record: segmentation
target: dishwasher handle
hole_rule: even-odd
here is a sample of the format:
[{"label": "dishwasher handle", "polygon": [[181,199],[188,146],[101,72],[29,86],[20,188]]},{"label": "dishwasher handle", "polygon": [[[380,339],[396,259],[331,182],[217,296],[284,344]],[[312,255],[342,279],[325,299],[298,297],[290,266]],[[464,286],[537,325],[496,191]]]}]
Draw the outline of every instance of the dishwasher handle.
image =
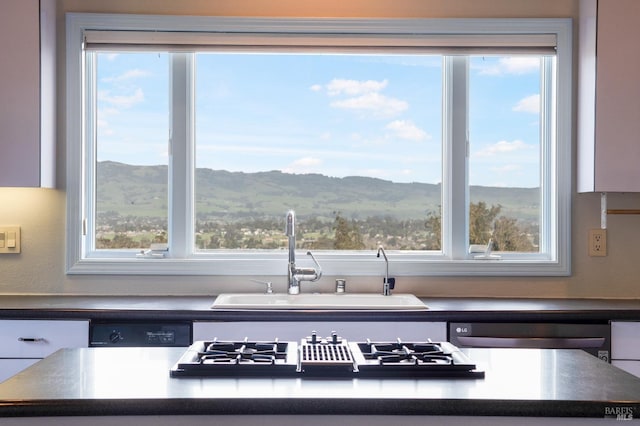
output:
[{"label": "dishwasher handle", "polygon": [[567,338],[560,337],[546,338],[541,338],[535,337],[531,338],[491,337],[457,336],[458,342],[462,345],[470,347],[517,348],[559,349],[574,349],[597,348],[602,347],[605,343],[605,337],[589,337]]}]

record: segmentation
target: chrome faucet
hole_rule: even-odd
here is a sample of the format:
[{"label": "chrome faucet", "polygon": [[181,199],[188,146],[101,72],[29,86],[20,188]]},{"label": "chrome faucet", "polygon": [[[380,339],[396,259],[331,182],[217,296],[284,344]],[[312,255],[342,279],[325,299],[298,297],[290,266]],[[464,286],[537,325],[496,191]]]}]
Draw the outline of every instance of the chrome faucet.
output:
[{"label": "chrome faucet", "polygon": [[314,282],[319,280],[322,275],[322,270],[319,264],[311,252],[307,250],[307,254],[311,257],[316,267],[314,268],[300,268],[295,265],[295,251],[296,247],[295,228],[295,212],[291,210],[287,212],[285,234],[288,238],[288,294],[296,295],[300,293],[300,281],[307,281]]},{"label": "chrome faucet", "polygon": [[377,256],[379,259],[381,252],[383,256],[386,264],[385,275],[383,282],[383,295],[387,296],[391,296],[391,291],[395,286],[395,278],[389,278],[389,262],[385,251],[382,245],[380,245],[377,252]]}]

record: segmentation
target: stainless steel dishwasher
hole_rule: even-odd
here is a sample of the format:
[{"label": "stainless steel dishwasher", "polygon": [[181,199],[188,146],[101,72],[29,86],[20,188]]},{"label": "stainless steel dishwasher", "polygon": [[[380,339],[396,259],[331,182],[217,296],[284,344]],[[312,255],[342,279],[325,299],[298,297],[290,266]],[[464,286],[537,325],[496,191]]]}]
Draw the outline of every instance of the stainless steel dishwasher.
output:
[{"label": "stainless steel dishwasher", "polygon": [[459,347],[526,348],[559,349],[581,349],[593,355],[606,362],[610,362],[610,324],[572,323],[529,323],[523,322],[517,323],[475,322],[449,323],[449,341]]}]

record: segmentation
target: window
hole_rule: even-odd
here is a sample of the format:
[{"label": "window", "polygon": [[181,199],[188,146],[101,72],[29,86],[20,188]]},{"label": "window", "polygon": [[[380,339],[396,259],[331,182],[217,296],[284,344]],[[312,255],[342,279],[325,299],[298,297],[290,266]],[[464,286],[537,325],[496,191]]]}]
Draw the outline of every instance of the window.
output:
[{"label": "window", "polygon": [[515,20],[342,20],[209,18],[70,14],[67,18],[68,144],[68,273],[282,275],[286,269],[285,213],[292,208],[297,214],[297,244],[300,249],[313,250],[327,275],[377,275],[381,271],[374,251],[383,244],[394,264],[394,275],[564,275],[569,273],[571,101],[571,23],[563,19]]}]

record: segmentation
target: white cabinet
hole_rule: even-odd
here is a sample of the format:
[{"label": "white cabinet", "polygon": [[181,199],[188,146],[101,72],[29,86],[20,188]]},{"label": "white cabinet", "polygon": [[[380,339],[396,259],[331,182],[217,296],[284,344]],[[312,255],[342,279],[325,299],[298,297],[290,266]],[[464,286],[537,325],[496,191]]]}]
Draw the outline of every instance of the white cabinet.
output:
[{"label": "white cabinet", "polygon": [[637,50],[640,37],[640,0],[580,0],[579,41],[580,51],[578,115],[578,165],[577,186],[579,192],[640,192],[640,138],[640,79],[640,55]]},{"label": "white cabinet", "polygon": [[398,338],[407,341],[425,341],[430,338],[433,342],[446,341],[446,331],[447,327],[445,322],[332,322],[325,321],[311,322],[276,322],[264,321],[258,322],[249,321],[245,322],[193,322],[193,340],[209,340],[216,338],[223,340],[235,340],[247,338],[251,340],[270,340],[277,338],[282,341],[298,341],[316,331],[318,336],[324,337],[330,336],[332,331],[336,331],[339,336],[351,341],[362,341],[366,339],[394,341]]},{"label": "white cabinet", "polygon": [[59,349],[71,347],[88,347],[88,332],[89,322],[85,320],[80,321],[32,320],[0,320],[0,382]]},{"label": "white cabinet", "polygon": [[0,78],[0,130],[0,187],[53,187],[55,183],[55,28],[56,4],[55,0],[1,0],[0,5],[0,56],[2,60],[2,78]]},{"label": "white cabinet", "polygon": [[611,363],[616,366],[637,376],[640,377],[640,322],[611,322]]}]

